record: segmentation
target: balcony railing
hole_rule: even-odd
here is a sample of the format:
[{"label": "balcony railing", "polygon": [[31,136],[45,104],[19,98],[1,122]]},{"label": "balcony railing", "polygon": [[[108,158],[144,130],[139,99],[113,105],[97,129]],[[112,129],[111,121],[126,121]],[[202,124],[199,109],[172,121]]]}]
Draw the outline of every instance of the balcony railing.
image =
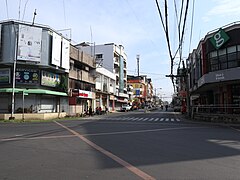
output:
[{"label": "balcony railing", "polygon": [[85,71],[81,70],[76,71],[72,70],[70,70],[69,75],[70,78],[82,81],[88,82],[94,84],[94,82],[95,84],[94,79],[91,75],[91,74]]},{"label": "balcony railing", "polygon": [[93,68],[95,68],[95,65],[94,58],[90,55],[72,46],[70,48],[70,58],[76,61],[82,62],[82,63],[87,65]]}]

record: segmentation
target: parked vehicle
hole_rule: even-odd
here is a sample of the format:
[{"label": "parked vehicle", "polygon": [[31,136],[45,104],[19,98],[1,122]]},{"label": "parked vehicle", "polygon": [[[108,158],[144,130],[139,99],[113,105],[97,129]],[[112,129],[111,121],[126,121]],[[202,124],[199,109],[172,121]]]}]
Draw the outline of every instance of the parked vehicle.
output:
[{"label": "parked vehicle", "polygon": [[124,104],[123,106],[122,104],[122,109],[120,110],[124,111],[128,111],[132,110],[132,106],[128,105],[129,104]]}]

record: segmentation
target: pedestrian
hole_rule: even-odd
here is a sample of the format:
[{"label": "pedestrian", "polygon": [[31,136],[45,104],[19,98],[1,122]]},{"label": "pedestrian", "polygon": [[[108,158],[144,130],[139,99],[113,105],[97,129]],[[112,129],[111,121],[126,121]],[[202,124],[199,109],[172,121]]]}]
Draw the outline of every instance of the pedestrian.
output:
[{"label": "pedestrian", "polygon": [[105,110],[106,114],[108,114],[108,110],[107,106],[105,106]]},{"label": "pedestrian", "polygon": [[89,110],[89,116],[92,116],[92,107],[90,105]]},{"label": "pedestrian", "polygon": [[168,105],[165,105],[166,112],[168,109]]},{"label": "pedestrian", "polygon": [[96,114],[99,115],[99,109],[100,108],[96,107]]}]

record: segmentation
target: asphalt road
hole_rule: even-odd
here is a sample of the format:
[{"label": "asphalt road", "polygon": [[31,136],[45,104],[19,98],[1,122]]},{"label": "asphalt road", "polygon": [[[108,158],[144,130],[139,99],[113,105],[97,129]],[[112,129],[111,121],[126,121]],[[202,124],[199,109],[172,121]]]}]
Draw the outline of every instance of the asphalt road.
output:
[{"label": "asphalt road", "polygon": [[24,179],[52,179],[74,179],[102,180],[113,179],[129,180],[141,179],[240,179],[240,130],[229,127],[209,124],[195,123],[186,120],[180,115],[173,112],[156,111],[147,113],[141,112],[126,112],[113,114],[105,116],[96,116],[78,120],[69,120],[53,122],[40,123],[0,124],[0,179]]}]

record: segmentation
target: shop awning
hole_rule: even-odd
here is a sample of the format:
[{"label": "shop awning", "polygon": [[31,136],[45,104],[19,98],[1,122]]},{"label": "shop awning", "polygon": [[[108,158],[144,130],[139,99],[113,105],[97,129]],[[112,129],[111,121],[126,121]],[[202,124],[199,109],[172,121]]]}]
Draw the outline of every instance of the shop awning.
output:
[{"label": "shop awning", "polygon": [[[40,89],[23,89],[15,88],[14,92],[17,93],[22,93],[24,90],[24,93],[33,94],[45,94],[49,95],[64,96],[68,96],[67,93],[55,91]],[[8,93],[12,93],[13,89],[14,88],[2,88],[1,90],[0,88],[0,92]]]}]

